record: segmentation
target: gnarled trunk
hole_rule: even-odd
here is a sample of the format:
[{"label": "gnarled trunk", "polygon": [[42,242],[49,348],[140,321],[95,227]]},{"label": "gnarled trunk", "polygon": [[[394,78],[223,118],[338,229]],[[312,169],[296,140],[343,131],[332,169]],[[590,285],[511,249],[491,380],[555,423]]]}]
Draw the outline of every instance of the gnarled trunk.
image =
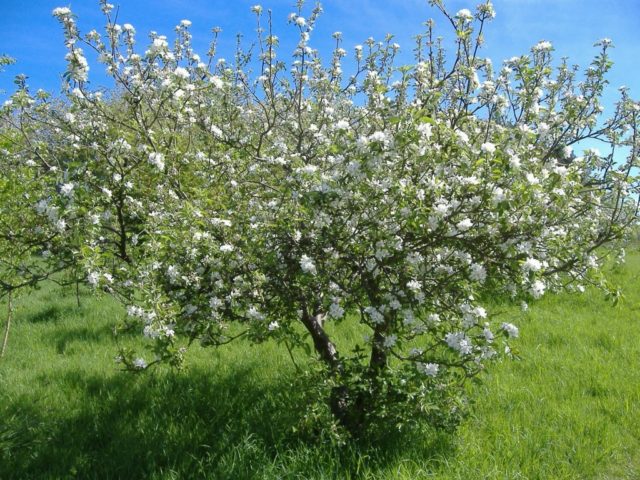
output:
[{"label": "gnarled trunk", "polygon": [[[329,404],[332,413],[339,423],[353,434],[358,435],[362,430],[367,420],[367,411],[369,410],[371,398],[364,392],[355,392],[351,391],[348,384],[340,383],[332,389]],[[302,322],[311,336],[316,351],[320,357],[330,369],[331,375],[336,376],[344,372],[344,366],[336,348],[323,328],[324,314],[318,313],[310,314],[307,309],[303,307],[302,316]],[[386,323],[375,327],[368,376],[375,384],[375,378],[384,371],[388,363],[388,353],[384,346],[385,334],[387,327]]]}]

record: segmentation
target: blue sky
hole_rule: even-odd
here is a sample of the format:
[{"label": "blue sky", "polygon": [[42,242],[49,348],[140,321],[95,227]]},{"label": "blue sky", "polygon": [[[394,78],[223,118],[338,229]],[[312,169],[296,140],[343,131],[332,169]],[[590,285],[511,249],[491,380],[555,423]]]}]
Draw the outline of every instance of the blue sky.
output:
[{"label": "blue sky", "polygon": [[[640,98],[640,80],[638,62],[640,51],[640,2],[636,0],[494,0],[497,16],[487,29],[484,53],[497,63],[506,58],[526,52],[541,39],[553,42],[558,57],[568,56],[572,62],[585,66],[596,51],[591,45],[602,37],[612,38],[616,47],[611,53],[615,64],[610,78],[611,86],[604,102],[610,106],[617,95],[617,87],[624,85],[630,87],[633,98]],[[68,3],[56,0],[2,0],[2,14],[0,18],[0,52],[16,58],[17,64],[0,73],[0,100],[13,88],[13,77],[19,73],[27,73],[32,89],[43,88],[55,93],[59,91],[65,64],[62,31],[50,12],[57,6],[70,6],[77,15],[80,29],[85,32],[94,28],[100,29],[104,23],[96,0],[78,0]],[[173,27],[182,19],[192,20],[195,49],[204,56],[213,26],[222,27],[221,56],[231,58],[236,33],[243,33],[248,42],[253,38],[255,19],[249,8],[258,0],[112,0],[119,8],[118,23],[132,23],[137,29],[139,46],[143,48],[146,34],[152,30],[172,37]],[[404,51],[400,60],[407,64],[411,60],[412,36],[422,31],[422,23],[432,16],[442,28],[445,22],[425,0],[325,0],[322,5],[325,11],[313,35],[312,44],[327,52],[332,44],[331,33],[338,30],[343,32],[345,48],[351,53],[352,47],[370,36],[381,40],[386,33],[393,33]],[[276,33],[282,39],[295,37],[295,30],[286,24],[287,14],[292,11],[296,0],[264,0],[261,5],[274,11]],[[448,8],[454,12],[461,8],[473,8],[480,0],[445,0]],[[94,85],[105,83],[100,66],[93,64],[89,75]],[[285,56],[286,42],[280,56]],[[450,36],[450,30],[443,30],[446,36]]]}]

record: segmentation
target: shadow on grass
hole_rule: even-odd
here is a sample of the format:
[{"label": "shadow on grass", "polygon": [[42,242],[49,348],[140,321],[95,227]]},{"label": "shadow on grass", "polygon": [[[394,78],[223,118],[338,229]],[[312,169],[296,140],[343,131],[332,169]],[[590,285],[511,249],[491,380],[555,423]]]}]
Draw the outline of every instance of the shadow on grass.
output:
[{"label": "shadow on grass", "polygon": [[53,304],[54,305],[41,309],[36,312],[26,315],[24,319],[26,322],[34,324],[47,323],[54,323],[65,318],[67,316],[74,313],[75,309],[70,306],[62,306]]},{"label": "shadow on grass", "polygon": [[86,326],[71,327],[57,330],[50,335],[50,340],[55,343],[57,353],[62,354],[66,353],[70,345],[79,342],[83,344],[90,343],[101,343],[115,339],[113,328],[108,325],[104,325],[99,328]]},{"label": "shadow on grass", "polygon": [[[407,444],[392,442],[385,450],[365,451],[356,446],[338,447],[298,437],[292,432],[305,407],[300,393],[285,381],[256,382],[258,372],[246,367],[227,375],[214,374],[210,371],[192,370],[187,373],[165,373],[140,375],[118,374],[108,377],[76,372],[56,377],[57,386],[76,399],[67,410],[52,405],[47,412],[35,406],[34,398],[14,398],[6,410],[5,422],[0,424],[0,478],[218,478],[222,479],[283,478],[334,478],[357,477],[365,460],[370,470],[382,469],[407,455]],[[439,437],[412,458],[440,457],[450,450],[449,437]]]}]

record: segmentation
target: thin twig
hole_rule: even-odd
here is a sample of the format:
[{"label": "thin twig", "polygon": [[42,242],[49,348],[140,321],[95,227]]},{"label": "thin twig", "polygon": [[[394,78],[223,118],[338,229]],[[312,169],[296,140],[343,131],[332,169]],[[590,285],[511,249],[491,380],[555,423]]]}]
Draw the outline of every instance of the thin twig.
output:
[{"label": "thin twig", "polygon": [[5,329],[2,347],[0,351],[0,359],[4,356],[8,342],[9,333],[11,324],[13,311],[12,298],[12,291],[9,291],[8,294],[7,321],[6,319]]}]

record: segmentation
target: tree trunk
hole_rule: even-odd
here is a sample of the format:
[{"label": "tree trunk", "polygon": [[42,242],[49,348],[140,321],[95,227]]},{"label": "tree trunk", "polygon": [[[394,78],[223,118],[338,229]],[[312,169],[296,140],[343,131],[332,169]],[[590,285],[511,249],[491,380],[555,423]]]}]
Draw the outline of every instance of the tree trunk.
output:
[{"label": "tree trunk", "polygon": [[388,356],[384,344],[385,339],[384,332],[386,329],[386,324],[376,325],[374,332],[369,366],[372,374],[382,371],[387,365]]},{"label": "tree trunk", "polygon": [[[318,313],[314,315],[310,315],[305,307],[303,309],[302,322],[306,327],[312,338],[316,352],[320,355],[321,359],[330,367],[331,375],[334,376],[343,370],[339,355],[335,346],[331,341],[322,326],[324,315]],[[333,388],[329,401],[329,405],[332,413],[339,422],[349,430],[352,425],[351,412],[349,408],[349,392],[347,386],[341,385]]]},{"label": "tree trunk", "polygon": [[80,281],[78,277],[78,273],[76,271],[75,274],[75,293],[77,305],[77,309],[81,307],[80,294],[80,290],[79,292],[80,286]]},{"label": "tree trunk", "polygon": [[[357,436],[362,432],[366,422],[370,399],[364,392],[354,392],[350,390],[349,385],[340,382],[332,390],[329,401],[331,412],[341,425],[347,429],[352,435]],[[324,314],[310,314],[305,306],[303,306],[302,322],[312,337],[315,349],[325,363],[330,367],[331,375],[335,377],[344,372],[344,367],[336,348],[324,330],[322,325]],[[383,372],[388,363],[388,353],[384,346],[385,334],[388,327],[386,322],[375,328],[369,367],[369,378],[374,382],[379,373]]]},{"label": "tree trunk", "polygon": [[6,323],[2,346],[0,353],[0,358],[3,357],[6,350],[12,318],[13,311],[12,300],[12,293],[13,292],[9,291],[8,296],[8,310]]},{"label": "tree trunk", "polygon": [[336,348],[322,327],[322,322],[324,318],[323,314],[318,313],[314,315],[310,315],[304,308],[303,310],[302,322],[307,329],[311,336],[314,344],[315,349],[325,363],[333,370],[339,370],[340,366],[339,356]]}]

